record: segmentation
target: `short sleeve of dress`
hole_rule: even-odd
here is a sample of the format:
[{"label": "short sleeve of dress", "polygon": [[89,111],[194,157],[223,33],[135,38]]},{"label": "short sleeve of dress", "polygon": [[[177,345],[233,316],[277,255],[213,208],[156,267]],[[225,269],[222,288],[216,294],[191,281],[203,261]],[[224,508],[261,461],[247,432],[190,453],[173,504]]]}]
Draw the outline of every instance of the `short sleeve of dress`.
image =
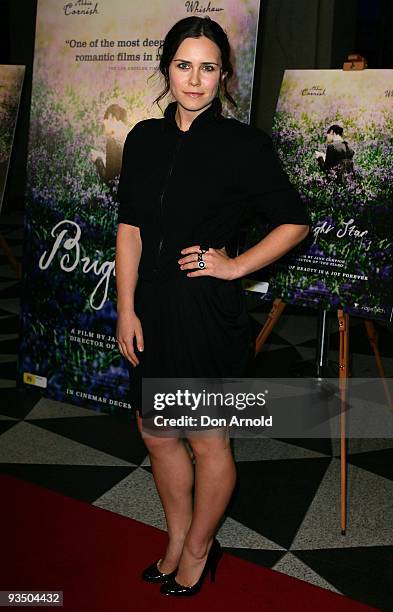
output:
[{"label": "short sleeve of dress", "polygon": [[122,159],[122,163],[117,194],[117,199],[119,203],[117,218],[117,223],[123,223],[138,227],[139,227],[138,215],[133,202],[132,193],[132,180],[133,176],[132,163],[132,157],[133,151],[138,151],[137,147],[133,147],[133,142],[135,139],[135,126],[127,135],[124,145]]},{"label": "short sleeve of dress", "polygon": [[253,130],[251,146],[245,161],[247,165],[244,171],[244,186],[249,209],[249,213],[263,216],[275,227],[282,224],[290,224],[309,225],[310,221],[305,205],[283,169],[273,146],[271,138],[261,130]]}]

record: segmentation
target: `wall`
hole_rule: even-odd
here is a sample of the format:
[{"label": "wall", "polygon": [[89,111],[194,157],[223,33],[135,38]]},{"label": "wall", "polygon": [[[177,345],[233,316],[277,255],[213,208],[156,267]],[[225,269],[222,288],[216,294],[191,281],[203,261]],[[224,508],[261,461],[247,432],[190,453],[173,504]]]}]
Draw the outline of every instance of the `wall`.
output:
[{"label": "wall", "polygon": [[[252,117],[255,124],[269,132],[270,131],[284,69],[304,69],[340,67],[348,53],[354,52],[356,21],[356,0],[349,0],[345,2],[338,0],[263,0],[259,41]],[[338,36],[333,36],[336,31],[340,32]]]}]

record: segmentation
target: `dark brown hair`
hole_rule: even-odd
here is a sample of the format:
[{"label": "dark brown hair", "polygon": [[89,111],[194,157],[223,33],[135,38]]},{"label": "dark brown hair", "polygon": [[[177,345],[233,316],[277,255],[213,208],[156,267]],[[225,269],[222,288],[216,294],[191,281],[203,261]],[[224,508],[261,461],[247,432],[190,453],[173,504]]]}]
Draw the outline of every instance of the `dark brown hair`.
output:
[{"label": "dark brown hair", "polygon": [[344,131],[342,127],[336,124],[332,124],[327,131],[327,135],[328,134],[331,132],[332,132],[337,135],[342,136]]},{"label": "dark brown hair", "polygon": [[201,18],[201,17],[192,16],[183,19],[177,22],[168,32],[160,49],[161,53],[160,63],[158,69],[164,78],[165,84],[164,88],[154,102],[158,104],[167,94],[170,88],[169,75],[169,67],[180,44],[187,38],[197,38],[204,36],[214,42],[221,51],[222,72],[226,74],[222,82],[223,92],[226,99],[236,107],[236,103],[229,93],[227,88],[229,80],[233,74],[233,69],[230,57],[230,45],[226,33],[218,23],[208,17]]},{"label": "dark brown hair", "polygon": [[118,105],[119,104],[114,103],[109,106],[106,110],[104,115],[104,119],[107,119],[111,115],[116,119],[119,121],[123,121],[125,124],[127,120],[127,113],[125,109]]}]

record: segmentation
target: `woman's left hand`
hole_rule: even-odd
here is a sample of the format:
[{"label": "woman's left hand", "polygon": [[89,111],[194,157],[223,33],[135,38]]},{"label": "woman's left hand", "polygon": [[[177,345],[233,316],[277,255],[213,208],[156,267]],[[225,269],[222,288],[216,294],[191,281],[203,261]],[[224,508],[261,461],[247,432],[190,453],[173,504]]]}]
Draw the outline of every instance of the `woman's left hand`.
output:
[{"label": "woman's left hand", "polygon": [[197,245],[183,249],[180,253],[184,256],[178,262],[182,270],[195,270],[194,271],[186,273],[188,277],[201,276],[211,276],[226,280],[232,280],[239,277],[235,259],[229,257],[224,248],[220,249],[209,248],[202,256],[206,268],[196,270],[198,267],[198,253],[201,247]]}]

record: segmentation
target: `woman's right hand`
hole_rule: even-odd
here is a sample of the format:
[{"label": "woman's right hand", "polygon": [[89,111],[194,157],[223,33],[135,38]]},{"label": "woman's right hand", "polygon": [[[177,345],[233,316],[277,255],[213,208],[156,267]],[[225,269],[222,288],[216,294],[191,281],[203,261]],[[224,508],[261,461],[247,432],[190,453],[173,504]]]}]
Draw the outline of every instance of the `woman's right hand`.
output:
[{"label": "woman's right hand", "polygon": [[139,352],[143,351],[144,347],[142,327],[140,320],[132,310],[128,312],[118,312],[116,334],[119,350],[124,357],[129,360],[135,368],[140,363],[135,353],[134,338]]}]

